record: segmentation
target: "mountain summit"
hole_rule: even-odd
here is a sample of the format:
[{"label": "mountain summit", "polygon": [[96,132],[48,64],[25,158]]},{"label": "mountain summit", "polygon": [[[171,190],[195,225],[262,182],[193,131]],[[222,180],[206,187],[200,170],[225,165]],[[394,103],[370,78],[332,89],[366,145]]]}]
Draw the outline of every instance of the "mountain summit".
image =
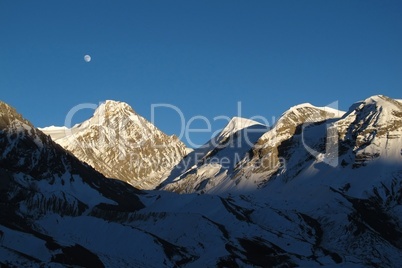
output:
[{"label": "mountain summit", "polygon": [[51,127],[40,129],[45,133],[51,136],[53,140],[72,153],[81,160],[87,163],[106,176],[123,180],[140,189],[152,189],[163,180],[165,172],[169,171],[173,166],[179,162],[186,153],[186,146],[175,136],[169,136],[165,134],[144,118],[137,114],[127,103],[108,100],[98,107],[91,118],[70,128],[58,127]]}]

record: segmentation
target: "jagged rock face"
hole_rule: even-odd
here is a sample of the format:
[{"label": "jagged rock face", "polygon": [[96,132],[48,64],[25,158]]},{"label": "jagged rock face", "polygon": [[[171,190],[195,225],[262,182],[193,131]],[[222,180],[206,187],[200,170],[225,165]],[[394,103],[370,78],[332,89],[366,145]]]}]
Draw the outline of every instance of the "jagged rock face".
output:
[{"label": "jagged rock face", "polygon": [[186,153],[186,146],[175,136],[166,135],[145,119],[134,112],[132,108],[126,103],[113,101],[107,101],[98,107],[92,118],[70,129],[61,128],[57,131],[53,128],[45,128],[41,130],[50,135],[54,140],[81,160],[87,163],[106,176],[112,178],[116,178],[129,183],[134,186],[141,189],[152,189],[166,177],[165,173],[178,163]]},{"label": "jagged rock face", "polygon": [[[402,103],[382,95],[371,97],[352,106],[346,116],[341,120],[335,123],[339,133],[341,150],[342,164],[345,166],[350,164],[355,168],[365,164],[369,161],[382,157],[386,158],[389,162],[399,158],[402,153]],[[346,154],[351,151],[353,154]]]},{"label": "jagged rock face", "polygon": [[284,160],[286,161],[286,156],[290,156],[292,154],[288,151],[293,145],[289,142],[295,135],[299,135],[302,130],[302,126],[308,127],[312,124],[318,124],[330,119],[343,116],[343,112],[324,107],[323,108],[315,107],[310,104],[302,104],[291,108],[282,115],[272,129],[260,138],[253,148],[250,160],[245,166],[245,168],[236,176],[243,176],[246,172],[248,175],[260,173],[263,177],[269,177],[274,174],[279,170],[283,168]]}]

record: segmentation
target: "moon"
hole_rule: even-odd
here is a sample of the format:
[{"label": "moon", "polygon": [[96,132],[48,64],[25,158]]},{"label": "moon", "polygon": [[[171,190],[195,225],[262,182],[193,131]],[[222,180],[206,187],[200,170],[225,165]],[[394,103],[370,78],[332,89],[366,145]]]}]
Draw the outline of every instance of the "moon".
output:
[{"label": "moon", "polygon": [[90,62],[91,60],[91,56],[89,55],[85,55],[84,58],[85,62]]}]

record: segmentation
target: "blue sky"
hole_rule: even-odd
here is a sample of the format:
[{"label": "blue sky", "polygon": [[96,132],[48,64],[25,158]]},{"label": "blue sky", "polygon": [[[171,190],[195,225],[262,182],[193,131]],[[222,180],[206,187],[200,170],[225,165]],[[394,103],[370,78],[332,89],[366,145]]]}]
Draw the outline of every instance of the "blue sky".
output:
[{"label": "blue sky", "polygon": [[[205,1],[18,1],[0,1],[0,99],[12,105],[37,126],[63,125],[67,112],[78,103],[96,103],[108,99],[126,101],[140,114],[150,120],[152,104],[165,103],[175,105],[182,110],[187,120],[196,115],[202,115],[211,120],[218,115],[233,116],[237,115],[237,102],[242,101],[242,117],[261,115],[270,119],[274,116],[278,116],[291,106],[305,102],[321,106],[338,100],[341,109],[346,109],[354,102],[376,94],[383,94],[402,99],[402,1]],[[178,113],[168,109],[158,109],[155,115],[155,124],[168,134],[178,134],[181,128]],[[192,142],[201,144],[209,138],[211,133],[192,134]],[[76,122],[86,119],[93,111],[79,112]],[[226,121],[214,121],[214,130],[224,127]],[[192,127],[205,127],[202,121],[194,121]],[[86,63],[83,58],[85,54],[91,55],[93,61]]]}]

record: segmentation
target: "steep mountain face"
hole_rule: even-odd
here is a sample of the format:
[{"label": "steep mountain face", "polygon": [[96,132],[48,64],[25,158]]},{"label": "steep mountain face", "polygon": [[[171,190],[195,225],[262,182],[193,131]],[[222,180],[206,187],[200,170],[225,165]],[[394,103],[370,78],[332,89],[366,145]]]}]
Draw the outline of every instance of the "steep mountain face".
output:
[{"label": "steep mountain face", "polygon": [[384,96],[373,96],[362,102],[359,102],[353,105],[347,115],[341,120],[335,123],[339,133],[342,149],[341,153],[343,166],[350,165],[354,168],[366,165],[366,163],[377,158],[391,162],[398,162],[402,153],[402,103]]},{"label": "steep mountain face", "polygon": [[[298,162],[293,165],[300,167],[303,162],[311,160],[315,155],[305,149],[311,146],[317,149],[323,149],[327,140],[326,129],[330,123],[344,115],[344,112],[326,107],[316,107],[308,103],[295,106],[291,108],[282,115],[272,129],[264,134],[257,142],[248,156],[243,162],[244,164],[233,177],[247,179],[248,183],[252,183],[256,187],[260,187],[272,177],[281,174],[291,178],[299,173],[299,169],[289,169],[292,164],[289,160],[290,156]],[[313,126],[319,126],[313,131],[307,132]],[[315,145],[310,145],[312,141]]]},{"label": "steep mountain face", "polygon": [[135,113],[128,104],[109,100],[99,106],[92,117],[86,121],[69,129],[62,127],[52,127],[40,129],[45,133],[49,135],[64,148],[72,153],[82,161],[87,163],[107,177],[120,179],[140,189],[152,189],[166,177],[165,173],[178,163],[186,153],[186,146],[174,136],[167,136],[144,118]]}]

